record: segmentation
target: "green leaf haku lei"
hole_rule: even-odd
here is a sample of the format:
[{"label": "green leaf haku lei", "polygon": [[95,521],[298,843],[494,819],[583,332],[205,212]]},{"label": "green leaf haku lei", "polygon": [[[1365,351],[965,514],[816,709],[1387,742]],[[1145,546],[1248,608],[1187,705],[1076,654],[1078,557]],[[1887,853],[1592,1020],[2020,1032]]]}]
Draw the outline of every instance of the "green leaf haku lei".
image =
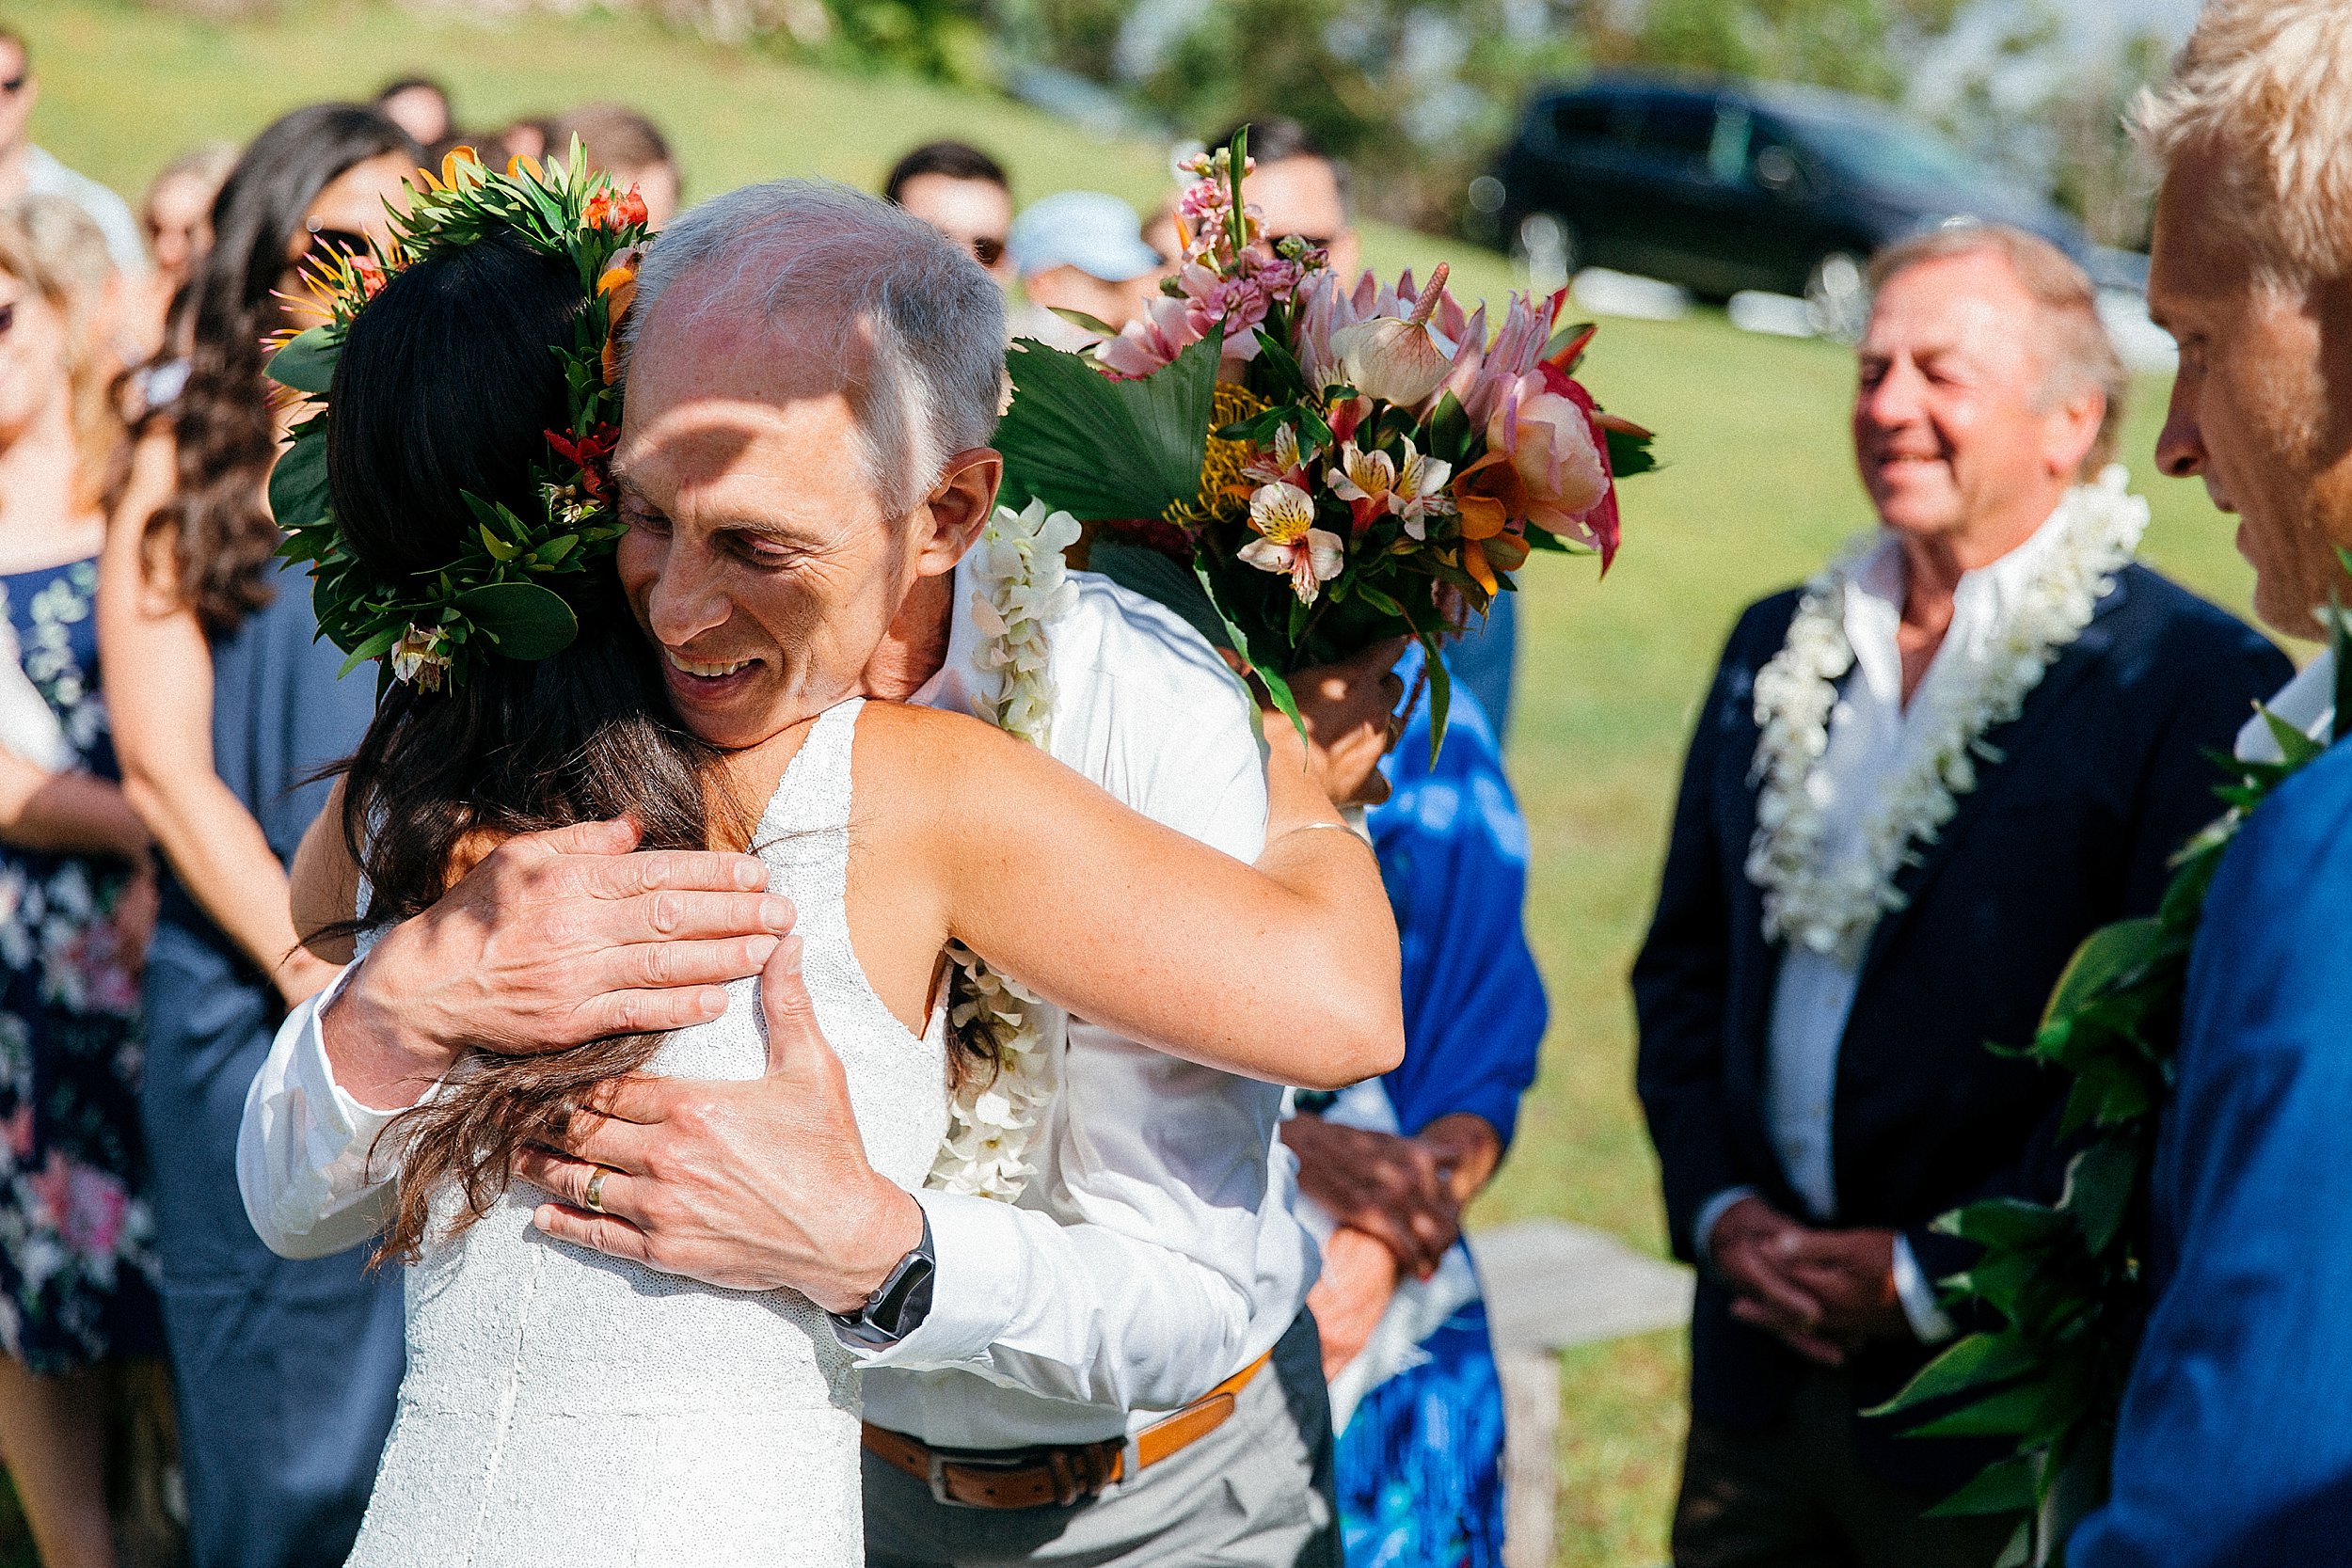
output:
[{"label": "green leaf haku lei", "polygon": [[[461,683],[484,656],[537,661],[570,646],[580,627],[566,591],[578,589],[623,534],[606,470],[620,417],[615,336],[634,292],[637,250],[650,235],[636,190],[618,194],[604,175],[586,171],[576,139],[565,162],[546,166],[516,158],[502,174],[487,169],[465,148],[409,182],[410,208],[391,214],[392,242],[361,257],[335,252],[306,277],[329,320],[291,337],[268,361],[270,377],[321,405],[297,426],[268,483],[272,512],[286,535],[279,555],[310,564],[319,632],[347,655],[342,673],[370,659],[386,659],[385,676],[432,689]],[[557,347],[567,388],[565,428],[548,432],[548,460],[534,469],[543,508],[529,517],[469,493],[476,526],[452,562],[425,572],[389,578],[349,551],[327,501],[326,455],[333,370],[352,320],[398,271],[443,249],[468,245],[503,230],[574,268],[586,297],[568,345]]]},{"label": "green leaf haku lei", "polygon": [[[1911,1435],[2013,1437],[2016,1449],[1930,1512],[1940,1515],[2026,1513],[2001,1563],[2059,1562],[2071,1529],[2106,1497],[2117,1418],[2150,1302],[2145,1272],[2152,1159],[2161,1113],[2171,1093],[2188,962],[2206,895],[2225,851],[2249,816],[2285,780],[2326,751],[2326,744],[2263,709],[2284,760],[2275,763],[2221,758],[2227,776],[2216,792],[2229,809],[2181,849],[2156,914],[2094,931],[2062,974],[2034,1042],[2017,1055],[2060,1069],[2073,1078],[2060,1135],[2081,1141],[2055,1206],[2009,1197],[1973,1204],[1939,1218],[1935,1227],[1984,1248],[1970,1269],[1943,1283],[1947,1307],[1988,1309],[2002,1326],[1970,1334],[1941,1353],[1875,1415],[1936,1410]],[[2352,731],[2352,618],[2332,605],[2327,613],[2337,679],[2332,740]]]}]

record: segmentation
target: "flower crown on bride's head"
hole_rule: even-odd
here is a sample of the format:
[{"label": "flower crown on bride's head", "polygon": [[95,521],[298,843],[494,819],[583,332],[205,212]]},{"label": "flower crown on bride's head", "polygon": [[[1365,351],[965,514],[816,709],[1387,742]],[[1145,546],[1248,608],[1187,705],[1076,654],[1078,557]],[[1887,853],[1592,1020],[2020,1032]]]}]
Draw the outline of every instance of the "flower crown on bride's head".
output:
[{"label": "flower crown on bride's head", "polygon": [[[430,690],[462,682],[484,657],[541,660],[572,644],[580,625],[564,590],[577,588],[626,531],[613,505],[608,469],[621,413],[617,355],[619,329],[634,294],[639,249],[650,236],[645,205],[634,186],[621,194],[603,174],[587,172],[576,138],[565,161],[545,166],[529,158],[511,159],[503,174],[487,170],[471,149],[460,148],[409,182],[410,207],[391,215],[392,241],[358,255],[330,247],[304,268],[312,306],[326,321],[285,338],[266,366],[270,378],[316,404],[319,411],[296,425],[268,483],[271,507],[286,538],[279,554],[310,564],[319,632],[348,655],[342,673],[369,659],[388,660],[388,676]],[[542,506],[529,517],[468,492],[477,525],[453,561],[416,573],[388,575],[350,551],[329,506],[327,455],[332,374],[351,322],[397,273],[419,261],[501,231],[573,266],[587,297],[568,344],[557,347],[566,386],[566,426],[547,432],[548,460],[533,468]]]}]

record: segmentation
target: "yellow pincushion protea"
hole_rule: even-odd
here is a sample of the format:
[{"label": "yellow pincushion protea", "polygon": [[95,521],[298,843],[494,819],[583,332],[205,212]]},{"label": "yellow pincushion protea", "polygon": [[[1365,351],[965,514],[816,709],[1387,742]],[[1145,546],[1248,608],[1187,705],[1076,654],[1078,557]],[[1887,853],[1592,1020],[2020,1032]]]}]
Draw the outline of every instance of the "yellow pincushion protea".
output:
[{"label": "yellow pincushion protea", "polygon": [[1270,405],[1239,383],[1218,382],[1213,391],[1209,438],[1206,443],[1198,493],[1193,503],[1173,502],[1163,515],[1167,522],[1193,530],[1219,517],[1240,512],[1252,488],[1242,473],[1254,450],[1248,442],[1218,439],[1213,432],[1255,418]]}]

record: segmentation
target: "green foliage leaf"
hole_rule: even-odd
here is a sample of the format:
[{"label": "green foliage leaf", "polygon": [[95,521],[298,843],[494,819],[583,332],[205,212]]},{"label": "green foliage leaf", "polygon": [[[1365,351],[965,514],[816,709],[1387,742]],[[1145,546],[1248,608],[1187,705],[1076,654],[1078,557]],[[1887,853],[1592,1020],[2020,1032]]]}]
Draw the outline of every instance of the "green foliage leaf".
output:
[{"label": "green foliage leaf", "polygon": [[2119,922],[2101,928],[2085,941],[2061,975],[2044,1015],[2044,1022],[2078,1010],[2094,995],[2141,972],[2165,950],[2166,934],[2162,922],[2153,917]]},{"label": "green foliage leaf", "polygon": [[2066,1190],[2060,1205],[2071,1213],[2092,1253],[2103,1253],[2114,1242],[2134,1196],[2146,1160],[2140,1148],[2119,1137],[2108,1137],[2079,1152],[2070,1164]]},{"label": "green foliage leaf", "polygon": [[348,651],[347,657],[338,671],[337,678],[341,679],[359,665],[387,653],[399,641],[405,630],[403,626],[390,626],[378,631]]},{"label": "green foliage leaf", "polygon": [[1611,471],[1615,480],[1623,480],[1653,471],[1660,466],[1653,451],[1654,436],[1647,434],[1636,435],[1614,429],[1605,431]]},{"label": "green foliage leaf", "polygon": [[2018,1198],[2007,1197],[1980,1201],[1939,1218],[1933,1229],[1991,1247],[2019,1247],[2047,1241],[2067,1229],[2066,1218],[2051,1207]]},{"label": "green foliage leaf", "polygon": [[1448,390],[1441,395],[1429,419],[1426,434],[1429,453],[1458,467],[1467,456],[1471,436],[1467,412],[1454,392]]},{"label": "green foliage leaf", "polygon": [[1273,402],[1303,401],[1308,396],[1303,370],[1286,345],[1278,338],[1262,327],[1255,330],[1254,337],[1259,345],[1261,363],[1276,383],[1269,390]]},{"label": "green foliage leaf", "polygon": [[1956,1279],[1956,1290],[1989,1306],[2012,1322],[2016,1320],[2021,1296],[2038,1279],[2042,1260],[2032,1253],[1994,1249]]},{"label": "green foliage leaf", "polygon": [[310,396],[323,397],[328,393],[341,345],[341,329],[330,324],[322,324],[299,333],[270,357],[264,372],[279,384]]},{"label": "green foliage leaf", "polygon": [[1433,635],[1425,631],[1417,633],[1423,649],[1428,677],[1428,695],[1431,711],[1430,766],[1434,768],[1438,761],[1449,721],[1451,699],[1451,675],[1441,657],[1438,642]]},{"label": "green foliage leaf", "polygon": [[1892,1400],[1865,1414],[1881,1417],[1899,1414],[1929,1402],[2010,1381],[2034,1369],[2036,1349],[2017,1333],[2006,1332],[1969,1334],[1929,1361]]},{"label": "green foliage leaf", "polygon": [[1153,373],[1138,380],[1113,381],[1085,358],[1023,339],[1007,353],[1015,398],[994,434],[995,446],[1004,454],[1009,505],[1038,498],[1084,520],[1157,519],[1175,502],[1196,499],[1209,427],[1221,334],[1214,332]]},{"label": "green foliage leaf", "polygon": [[2032,1429],[2042,1414],[2046,1386],[2039,1380],[2004,1388],[1966,1406],[1912,1428],[1911,1436],[1940,1437],[2020,1435]]},{"label": "green foliage leaf", "polygon": [[498,582],[469,590],[451,601],[478,630],[489,636],[502,657],[526,661],[548,657],[568,646],[578,635],[578,620],[567,601],[551,590],[529,582]]},{"label": "green foliage leaf", "polygon": [[2256,704],[2257,711],[2281,752],[2288,766],[2298,768],[2314,759],[2326,749],[2325,745],[2305,734],[2301,729],[2274,712],[2265,705]]},{"label": "green foliage leaf", "polygon": [[324,424],[314,420],[306,425],[280,456],[271,471],[267,490],[272,515],[281,529],[291,531],[310,527],[324,520],[330,505],[326,468],[326,433]]},{"label": "green foliage leaf", "polygon": [[1071,308],[1049,306],[1048,309],[1055,315],[1105,340],[1118,336],[1120,330],[1089,313]]},{"label": "green foliage leaf", "polygon": [[1931,1517],[1974,1516],[2026,1512],[2036,1507],[2039,1466],[2028,1456],[2019,1455],[1991,1465],[1954,1494],[1924,1512]]}]

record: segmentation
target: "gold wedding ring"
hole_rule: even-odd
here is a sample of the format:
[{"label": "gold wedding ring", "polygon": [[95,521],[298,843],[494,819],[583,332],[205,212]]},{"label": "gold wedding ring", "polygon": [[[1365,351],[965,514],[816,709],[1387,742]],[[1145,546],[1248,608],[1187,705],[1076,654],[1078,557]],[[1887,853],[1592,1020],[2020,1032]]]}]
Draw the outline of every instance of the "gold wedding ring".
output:
[{"label": "gold wedding ring", "polygon": [[593,1212],[603,1213],[602,1192],[605,1180],[610,1172],[606,1167],[598,1167],[587,1181],[583,1196],[584,1207]]}]

